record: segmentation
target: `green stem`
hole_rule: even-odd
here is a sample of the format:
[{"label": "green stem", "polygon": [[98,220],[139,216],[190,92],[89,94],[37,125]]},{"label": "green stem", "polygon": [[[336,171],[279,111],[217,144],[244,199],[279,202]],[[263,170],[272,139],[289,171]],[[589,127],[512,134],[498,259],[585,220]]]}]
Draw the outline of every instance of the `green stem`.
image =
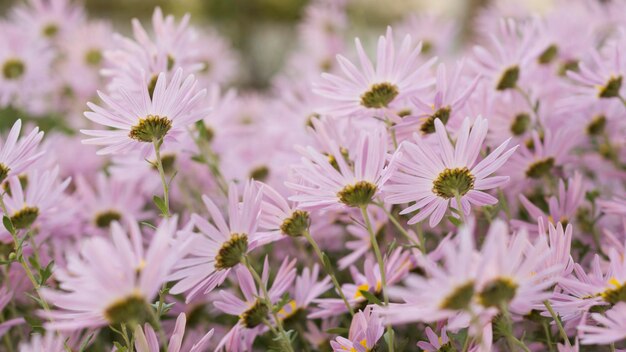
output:
[{"label": "green stem", "polygon": [[200,155],[202,158],[202,162],[206,165],[216,181],[219,188],[225,196],[228,196],[228,183],[221,173],[219,166],[218,157],[213,151],[208,141],[195,134],[192,129],[189,129],[189,133],[193,136],[194,141],[199,149]]},{"label": "green stem", "polygon": [[385,118],[385,122],[387,127],[387,129],[391,136],[394,147],[394,150],[398,148],[398,145],[395,131],[393,128],[393,124],[391,120],[387,118]]},{"label": "green stem", "polygon": [[416,226],[416,230],[420,243],[420,247],[422,254],[426,255],[426,241],[423,228],[422,226],[422,222],[419,222],[415,224]]},{"label": "green stem", "polygon": [[285,345],[289,352],[294,352],[293,348],[291,345],[291,341],[288,336],[283,327],[282,322],[275,311],[268,292],[266,287],[261,278],[256,271],[252,266],[249,261],[247,256],[244,256],[242,260],[243,264],[247,267],[254,279],[261,289],[264,296],[265,303],[269,311],[272,315],[275,321],[279,333],[285,341]]},{"label": "green stem", "polygon": [[158,170],[160,176],[163,189],[163,199],[165,206],[165,211],[163,214],[166,218],[170,217],[169,196],[169,189],[168,184],[164,170],[163,166],[160,152],[160,148],[162,144],[162,139],[153,139],[153,143],[156,157],[156,166]]},{"label": "green stem", "polygon": [[569,339],[560,320],[558,316],[551,306],[550,302],[546,299],[543,303],[549,312],[554,321],[557,326],[562,339],[565,341],[567,346],[571,346]]},{"label": "green stem", "polygon": [[626,108],[626,99],[620,95],[618,95],[618,98],[622,103]]},{"label": "green stem", "polygon": [[[367,209],[367,205],[360,207],[362,215],[366,225],[368,231],[370,235],[370,240],[378,263],[379,269],[381,276],[381,284],[383,293],[384,305],[387,306],[389,305],[389,299],[387,290],[387,286],[385,269],[382,255],[379,247],[377,241],[376,236],[371,223]],[[393,330],[390,324],[386,326],[390,339],[388,345],[390,352],[394,352],[394,337]]]},{"label": "green stem", "polygon": [[460,215],[461,220],[463,224],[467,224],[467,222],[463,209],[461,201],[461,197],[459,193],[457,192],[455,192],[455,199],[457,206],[457,210]]},{"label": "green stem", "polygon": [[316,242],[312,237],[308,229],[303,232],[303,235],[307,240],[313,248],[317,255],[325,270],[330,277],[338,293],[344,302],[349,311],[352,316],[354,315],[354,310],[345,296],[337,279],[331,267],[327,267],[324,260],[324,255]]},{"label": "green stem", "polygon": [[542,323],[544,330],[545,335],[546,337],[546,341],[550,351],[554,351],[554,350],[551,339],[551,332],[548,324],[547,321],[544,320]]},{"label": "green stem", "polygon": [[513,335],[513,322],[510,313],[506,304],[502,304],[500,308],[501,312],[505,321],[507,325],[507,328],[505,333],[505,337],[509,346],[510,351],[516,351],[515,346],[519,347],[526,352],[530,352],[527,346]]}]

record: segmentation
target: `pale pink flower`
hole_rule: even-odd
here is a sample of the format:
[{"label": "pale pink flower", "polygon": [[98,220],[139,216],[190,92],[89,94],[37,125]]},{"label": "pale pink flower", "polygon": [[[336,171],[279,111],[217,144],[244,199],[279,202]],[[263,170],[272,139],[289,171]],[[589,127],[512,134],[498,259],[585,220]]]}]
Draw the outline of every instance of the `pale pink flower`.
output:
[{"label": "pale pink flower", "polygon": [[608,344],[622,340],[626,338],[626,303],[620,302],[604,314],[598,313],[592,313],[591,316],[599,325],[591,325],[584,322],[580,325],[578,327],[582,344]]},{"label": "pale pink flower", "polygon": [[44,134],[36,127],[26,136],[19,138],[20,132],[22,125],[21,120],[17,120],[13,125],[7,137],[3,142],[0,154],[0,183],[10,177],[19,175],[25,171],[30,166],[38,160],[44,153],[44,151],[38,151],[38,146],[42,139]]},{"label": "pale pink flower", "polygon": [[[518,147],[507,149],[508,140],[503,143],[484,159],[477,163],[478,156],[483,147],[483,143],[488,129],[487,120],[478,117],[470,130],[470,119],[465,119],[454,144],[450,140],[448,133],[440,119],[435,119],[436,140],[434,145],[416,135],[413,142],[404,141],[397,152],[402,154],[396,158],[396,164],[388,183],[383,187],[386,202],[394,204],[416,203],[402,210],[401,215],[419,210],[418,214],[412,217],[407,223],[411,224],[417,223],[430,216],[429,226],[434,227],[439,223],[450,206],[469,215],[472,204],[479,206],[497,204],[497,199],[484,191],[504,185],[508,180],[508,176],[489,176],[500,168]],[[461,205],[457,204],[455,194],[461,199]]]},{"label": "pale pink flower", "polygon": [[[166,352],[201,352],[207,350],[209,341],[213,334],[214,330],[212,329],[209,331],[189,349],[182,349],[186,323],[186,315],[182,313],[178,315],[178,316],[167,347]],[[157,335],[151,325],[146,323],[142,329],[141,325],[137,325],[134,332],[135,343],[134,344],[137,352],[161,352],[160,345]]]},{"label": "pale pink flower", "polygon": [[365,352],[374,350],[378,341],[382,336],[384,332],[384,327],[377,313],[373,312],[372,307],[367,307],[362,311],[356,313],[352,319],[348,338],[340,337],[342,336],[337,337],[335,341],[331,341],[331,346],[334,352],[352,351],[361,352]]},{"label": "pale pink flower", "polygon": [[436,57],[423,64],[419,56],[422,47],[421,43],[415,46],[409,35],[405,36],[400,49],[396,52],[392,30],[388,26],[386,35],[380,37],[378,43],[376,69],[372,64],[358,38],[355,41],[361,68],[360,71],[352,62],[338,54],[337,59],[344,76],[339,76],[327,73],[322,75],[323,81],[316,85],[315,92],[333,101],[327,112],[342,116],[354,115],[365,116],[373,116],[383,119],[389,118],[399,121],[399,117],[393,109],[395,103],[432,84],[432,80],[426,77],[428,68],[434,64]]}]

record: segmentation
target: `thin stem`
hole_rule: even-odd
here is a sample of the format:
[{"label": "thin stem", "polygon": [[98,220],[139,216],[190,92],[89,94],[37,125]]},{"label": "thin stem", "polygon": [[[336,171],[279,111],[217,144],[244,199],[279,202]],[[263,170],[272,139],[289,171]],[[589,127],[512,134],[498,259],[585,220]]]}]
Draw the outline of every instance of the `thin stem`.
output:
[{"label": "thin stem", "polygon": [[626,108],[626,99],[620,95],[618,95],[618,98],[622,103]]},{"label": "thin stem", "polygon": [[501,313],[507,324],[507,327],[505,335],[508,344],[511,351],[515,351],[515,346],[519,347],[526,352],[530,352],[527,346],[513,335],[513,322],[510,313],[506,304],[502,304],[500,308]]},{"label": "thin stem", "polygon": [[462,205],[461,201],[461,197],[459,193],[457,192],[455,192],[455,199],[457,206],[457,210],[460,215],[461,219],[463,224],[467,224],[467,222]]},{"label": "thin stem", "polygon": [[163,189],[163,199],[165,206],[165,211],[163,215],[166,217],[170,217],[169,196],[169,189],[168,184],[164,170],[161,156],[160,152],[160,148],[162,144],[162,139],[153,139],[153,143],[156,157],[156,166],[158,170],[160,176]]},{"label": "thin stem", "polygon": [[547,344],[549,348],[550,352],[554,350],[551,339],[551,332],[548,324],[547,321],[544,320],[542,323],[544,330],[544,331],[546,338]]},{"label": "thin stem", "polygon": [[266,287],[261,278],[254,268],[253,268],[248,259],[247,256],[244,256],[242,262],[246,266],[256,282],[261,289],[264,296],[265,303],[269,311],[272,315],[275,321],[279,333],[282,337],[286,343],[289,352],[294,352],[293,348],[291,345],[291,341],[288,336],[283,327],[282,322],[275,311],[268,292]]},{"label": "thin stem", "polygon": [[[378,264],[381,277],[381,284],[383,293],[384,305],[387,306],[389,305],[389,299],[387,290],[387,286],[385,269],[383,260],[380,249],[377,242],[376,236],[373,229],[367,210],[367,205],[360,207],[362,215],[366,225],[368,231],[370,235],[370,239]],[[390,352],[394,351],[394,338],[393,330],[390,324],[386,326],[390,339],[388,345]]]},{"label": "thin stem", "polygon": [[398,148],[398,145],[395,130],[393,127],[393,124],[391,120],[387,118],[385,118],[385,122],[387,127],[387,129],[391,136],[394,147],[394,150]]},{"label": "thin stem", "polygon": [[338,293],[344,302],[349,311],[352,316],[354,315],[354,310],[345,296],[337,279],[331,267],[327,267],[324,262],[324,256],[317,243],[312,237],[308,229],[303,232],[303,235],[307,240],[313,248],[317,255],[325,270],[330,277]]},{"label": "thin stem", "polygon": [[389,211],[385,208],[384,204],[380,203],[373,203],[382,209],[388,217],[392,223],[397,229],[409,242],[410,243],[417,246],[421,248],[421,247],[410,235],[399,222],[397,218]]},{"label": "thin stem", "polygon": [[549,301],[546,299],[543,303],[549,312],[555,322],[557,326],[562,339],[566,342],[567,346],[571,346],[569,339],[566,332],[565,331],[563,326],[558,317],[558,316],[553,309]]},{"label": "thin stem", "polygon": [[426,241],[423,228],[422,226],[422,222],[419,222],[415,224],[416,226],[416,230],[420,243],[420,247],[422,254],[426,254]]},{"label": "thin stem", "polygon": [[[217,155],[213,151],[208,141],[195,134],[192,129],[189,129],[189,133],[193,136],[194,141],[198,147],[201,154],[202,159],[201,161],[207,166],[214,177],[220,190],[221,190],[224,195],[228,196],[228,183],[223,176],[219,168]],[[204,154],[208,155],[207,159]]]}]

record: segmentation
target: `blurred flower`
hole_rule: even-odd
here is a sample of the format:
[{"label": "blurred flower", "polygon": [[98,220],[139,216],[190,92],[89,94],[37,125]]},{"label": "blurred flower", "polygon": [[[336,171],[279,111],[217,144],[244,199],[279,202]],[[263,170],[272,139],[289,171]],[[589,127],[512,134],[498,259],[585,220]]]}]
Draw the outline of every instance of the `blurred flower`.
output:
[{"label": "blurred flower", "polygon": [[341,336],[337,337],[335,341],[331,341],[331,346],[335,352],[348,351],[366,352],[374,350],[377,342],[382,336],[384,331],[384,327],[381,320],[376,313],[373,312],[371,307],[366,307],[364,310],[359,312],[354,315],[350,326],[349,335],[347,339]]},{"label": "blurred flower", "polygon": [[[135,349],[139,352],[161,352],[160,345],[156,333],[150,324],[146,323],[142,330],[141,325],[136,325],[134,333],[135,343]],[[166,352],[180,352],[183,341],[183,338],[185,334],[186,316],[183,312],[177,316],[175,327],[171,335]],[[188,350],[181,350],[185,352],[198,352],[205,351],[210,338],[212,337],[214,330],[210,330],[196,343]]]}]

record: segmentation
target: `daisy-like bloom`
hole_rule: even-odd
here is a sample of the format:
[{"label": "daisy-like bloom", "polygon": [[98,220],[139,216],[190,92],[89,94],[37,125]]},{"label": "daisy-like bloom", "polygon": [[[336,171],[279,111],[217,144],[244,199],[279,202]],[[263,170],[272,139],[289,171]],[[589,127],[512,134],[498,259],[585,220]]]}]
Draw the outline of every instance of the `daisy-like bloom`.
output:
[{"label": "daisy-like bloom", "polygon": [[[0,337],[4,336],[4,334],[8,332],[12,327],[21,325],[21,324],[25,323],[25,319],[22,317],[17,317],[15,318],[6,320],[0,324]],[[14,298],[14,293],[8,290],[6,286],[3,286],[0,290],[0,311],[4,311],[6,307]]]},{"label": "daisy-like bloom", "polygon": [[[382,297],[382,284],[379,266],[373,258],[367,257],[363,264],[363,273],[360,273],[354,266],[350,267],[352,277],[355,284],[346,284],[342,285],[342,291],[346,297],[350,305],[356,310],[362,308],[367,304],[367,300],[360,291],[367,291],[378,297]],[[398,248],[388,257],[384,257],[384,262],[387,286],[391,287],[405,278],[413,266],[408,252]],[[336,316],[349,312],[342,298],[321,298],[313,301],[318,304],[319,309],[308,315],[308,318],[316,319]]]},{"label": "daisy-like bloom", "polygon": [[492,34],[488,35],[491,46],[490,50],[480,46],[474,47],[474,54],[475,60],[473,63],[475,70],[489,79],[492,83],[493,90],[502,91],[515,88],[518,84],[527,74],[539,52],[544,49],[540,39],[536,35],[536,28],[533,26],[519,26],[514,19],[509,18],[500,20],[498,35]]},{"label": "daisy-like bloom", "polygon": [[176,137],[186,132],[187,126],[203,118],[205,113],[199,107],[199,103],[206,90],[196,91],[196,79],[191,74],[184,79],[182,68],[178,69],[168,82],[165,72],[159,75],[152,93],[145,81],[138,82],[140,89],[134,91],[128,87],[120,87],[118,93],[114,95],[108,95],[98,91],[98,94],[109,108],[105,108],[92,103],[87,104],[92,111],[84,112],[87,118],[110,129],[102,130],[80,130],[85,134],[94,138],[85,139],[82,143],[106,146],[98,151],[98,154],[121,154],[140,149],[145,155],[151,150],[152,144],[162,141],[169,142],[176,141]]},{"label": "daisy-like bloom", "polygon": [[607,214],[613,214],[622,216],[626,216],[626,199],[621,198],[617,197],[613,197],[612,200],[598,200],[597,203],[603,212]]},{"label": "daisy-like bloom", "polygon": [[344,76],[339,76],[327,73],[322,74],[323,81],[316,86],[314,91],[319,94],[335,101],[334,105],[328,108],[329,112],[340,116],[353,115],[375,116],[381,118],[400,119],[393,110],[394,103],[432,84],[432,80],[426,77],[428,68],[435,63],[436,57],[423,64],[419,56],[422,47],[421,43],[415,46],[408,34],[402,42],[400,50],[396,52],[392,30],[388,26],[386,36],[380,36],[378,43],[376,69],[372,64],[365,52],[358,37],[355,41],[361,67],[360,71],[352,62],[338,54],[337,59]]},{"label": "daisy-like bloom", "polygon": [[429,56],[442,56],[447,57],[451,50],[450,43],[453,43],[459,33],[457,24],[453,21],[450,21],[440,14],[428,13],[423,13],[421,11],[419,15],[411,14],[399,25],[398,32],[402,34],[404,33],[409,34],[414,38],[422,43],[422,49],[421,54]]},{"label": "daisy-like bloom", "polygon": [[417,95],[413,95],[410,99],[417,111],[412,111],[408,116],[404,117],[402,122],[396,128],[401,132],[409,126],[410,135],[416,132],[423,134],[431,134],[435,132],[434,120],[440,119],[444,125],[457,116],[459,112],[475,89],[479,78],[478,76],[471,80],[463,75],[464,61],[459,61],[451,75],[447,74],[446,66],[444,63],[440,63],[437,69],[436,83],[435,88],[434,95],[426,99]]},{"label": "daisy-like bloom", "polygon": [[186,14],[177,25],[173,15],[165,16],[160,8],[156,6],[152,18],[152,25],[153,39],[137,18],[132,19],[133,38],[127,38],[117,34],[114,38],[118,44],[116,49],[105,52],[105,57],[108,67],[102,71],[103,75],[112,78],[108,87],[111,92],[123,87],[135,87],[136,83],[144,81],[152,91],[156,83],[159,73],[172,74],[176,69],[181,68],[188,72],[194,73],[202,69],[203,65],[200,61],[190,60],[192,55],[199,49],[194,49],[194,42],[197,37],[196,33],[189,28],[190,15]]},{"label": "daisy-like bloom", "polygon": [[[503,143],[484,159],[476,163],[488,130],[488,122],[479,116],[470,128],[470,119],[465,119],[453,146],[443,123],[438,119],[434,120],[437,139],[436,147],[420,137],[416,135],[413,142],[404,141],[396,153],[402,153],[396,160],[396,166],[387,184],[383,187],[386,202],[394,204],[416,203],[403,210],[400,214],[406,214],[419,210],[419,213],[411,218],[407,223],[412,224],[422,221],[430,216],[429,224],[432,228],[439,223],[450,205],[469,216],[471,205],[483,206],[497,203],[497,199],[483,191],[501,186],[510,180],[508,176],[490,176],[504,164],[518,147],[514,147],[507,150],[508,140]],[[460,206],[455,198],[460,198]]]},{"label": "daisy-like bloom", "polygon": [[559,127],[556,131],[546,128],[541,136],[537,131],[532,131],[532,139],[521,145],[517,153],[512,157],[508,167],[503,173],[509,175],[512,181],[511,186],[514,191],[522,191],[530,182],[540,180],[546,177],[553,177],[554,173],[562,168],[571,158],[569,154],[573,147],[577,144],[580,135],[573,129],[563,127]]},{"label": "daisy-like bloom", "polygon": [[38,146],[43,137],[44,133],[39,131],[37,126],[25,137],[19,138],[22,124],[21,120],[17,120],[12,127],[6,139],[2,145],[0,152],[0,183],[4,182],[7,178],[21,174],[44,154],[44,151],[38,151]]},{"label": "daisy-like bloom", "polygon": [[426,352],[432,352],[445,351],[449,348],[453,348],[453,345],[449,338],[447,334],[447,328],[445,325],[441,328],[440,337],[433,331],[431,327],[426,327],[425,332],[428,342],[422,341],[417,342],[417,346]]},{"label": "daisy-like bloom", "polygon": [[330,342],[334,352],[344,352],[346,351],[365,352],[374,350],[378,341],[382,336],[384,332],[384,327],[380,318],[377,313],[373,312],[372,307],[368,306],[362,311],[355,314],[351,323],[348,338],[338,336],[335,341]]},{"label": "daisy-like bloom", "polygon": [[582,344],[600,344],[604,345],[619,341],[626,338],[626,303],[620,302],[604,314],[598,313],[592,313],[591,316],[596,322],[603,326],[591,325],[587,322],[583,322],[578,328]]},{"label": "daisy-like bloom", "polygon": [[327,276],[323,279],[318,281],[319,273],[319,267],[316,263],[311,270],[307,267],[305,267],[300,275],[295,278],[295,285],[291,291],[290,296],[294,298],[285,304],[278,313],[279,318],[283,320],[288,320],[296,315],[300,311],[306,310],[312,301],[327,291],[332,287],[329,276]]},{"label": "daisy-like bloom", "polygon": [[41,113],[43,109],[43,98],[52,90],[50,71],[54,57],[53,51],[43,40],[35,39],[17,26],[0,21],[0,30],[3,34],[0,38],[0,106],[5,107],[10,105],[26,109],[30,112]]},{"label": "daisy-like bloom", "polygon": [[361,207],[371,203],[380,190],[380,186],[385,182],[389,173],[386,164],[388,142],[386,133],[383,129],[379,128],[371,132],[361,131],[356,148],[352,151],[348,151],[339,147],[336,143],[330,142],[328,155],[325,155],[311,147],[299,149],[303,156],[301,164],[292,166],[292,171],[298,182],[287,182],[286,186],[296,191],[296,194],[288,198],[298,203],[298,207],[305,210],[338,209],[349,207]]},{"label": "daisy-like bloom", "polygon": [[118,180],[112,177],[107,177],[103,173],[99,173],[96,177],[95,182],[93,186],[80,174],[76,181],[76,196],[81,208],[80,216],[84,218],[88,232],[94,234],[103,233],[108,231],[110,225],[115,221],[125,223],[129,218],[139,219],[145,219],[149,213],[144,210],[145,200],[141,195],[140,188],[140,184],[141,180],[137,178],[133,179]]},{"label": "daisy-like bloom", "polygon": [[[56,166],[54,169],[43,172],[35,171],[28,173],[26,177],[21,180],[18,176],[11,177],[8,181],[8,194],[4,196],[4,202],[6,206],[8,214],[3,214],[9,217],[15,229],[22,230],[38,227],[46,228],[43,225],[50,221],[54,221],[54,215],[63,214],[59,202],[64,191],[70,183],[69,177],[60,183],[58,177],[59,170]],[[5,228],[0,229],[0,237],[9,236]],[[21,185],[25,180],[29,184],[26,186]]]},{"label": "daisy-like bloom", "polygon": [[609,255],[610,260],[607,268],[601,263],[598,255],[595,256],[591,264],[591,270],[589,274],[578,264],[574,264],[574,275],[559,280],[558,285],[561,289],[560,292],[555,292],[551,299],[552,308],[561,316],[564,321],[575,320],[595,306],[611,306],[621,302],[626,302],[626,261],[623,260],[623,256],[615,248],[611,248]]},{"label": "daisy-like bloom", "polygon": [[111,238],[91,237],[82,242],[78,251],[67,256],[67,267],[55,267],[55,276],[59,282],[59,290],[43,288],[41,292],[45,300],[58,308],[41,314],[50,321],[44,325],[48,329],[65,331],[121,324],[142,324],[150,319],[150,306],[176,261],[186,252],[191,242],[174,237],[177,225],[177,217],[162,220],[145,249],[142,243],[144,238],[137,223],[133,221],[129,225],[130,234],[116,222],[111,225]]},{"label": "daisy-like bloom", "polygon": [[572,79],[577,86],[574,89],[575,96],[570,99],[573,103],[580,100],[581,96],[589,99],[582,99],[583,102],[593,101],[597,99],[606,99],[624,97],[624,92],[622,83],[623,77],[626,73],[626,60],[623,60],[620,55],[620,44],[614,43],[609,46],[605,56],[595,50],[590,53],[591,61],[589,64],[582,62],[579,63],[579,72],[571,71],[567,71],[567,76]]},{"label": "daisy-like bloom", "polygon": [[310,214],[306,211],[297,209],[293,206],[281,195],[274,189],[274,188],[259,182],[263,195],[262,210],[259,227],[267,230],[259,233],[259,243],[268,243],[288,236],[295,237],[302,236],[305,230],[306,232],[310,225]]},{"label": "daisy-like bloom", "polygon": [[[185,328],[187,319],[185,313],[180,313],[177,318],[174,329],[172,332],[166,352],[199,352],[207,350],[209,341],[213,334],[214,330],[212,329],[208,332],[188,350],[181,349],[185,332]],[[135,348],[137,352],[161,352],[160,345],[157,335],[151,325],[146,323],[142,329],[141,325],[137,325],[135,328]]]},{"label": "daisy-like bloom", "polygon": [[418,256],[418,265],[426,271],[426,277],[410,274],[404,282],[406,287],[394,289],[394,294],[404,299],[405,303],[397,304],[392,304],[381,312],[385,316],[385,320],[392,324],[400,324],[419,321],[428,322],[435,322],[456,316],[469,309],[477,313],[481,311],[475,302],[477,271],[477,252],[475,248],[472,231],[472,223],[462,228],[455,239],[447,242],[441,249],[441,264],[427,256]]},{"label": "daisy-like bloom", "polygon": [[55,40],[58,38],[62,38],[69,33],[77,26],[84,22],[86,17],[84,10],[81,6],[77,5],[70,0],[28,0],[25,4],[15,7],[11,14],[11,20],[22,27],[22,29],[42,38],[50,40]]},{"label": "daisy-like bloom", "polygon": [[191,219],[194,226],[198,229],[199,233],[191,231],[182,231],[192,239],[193,245],[188,257],[178,262],[170,280],[181,280],[174,285],[170,291],[173,295],[186,292],[186,303],[198,294],[210,292],[227,278],[231,270],[239,265],[245,255],[258,246],[258,233],[257,229],[261,212],[262,194],[253,182],[247,182],[244,188],[242,201],[240,201],[237,186],[233,184],[229,185],[228,214],[228,224],[215,203],[206,196],[201,197],[209,213],[212,223],[197,214],[192,214]]},{"label": "daisy-like bloom", "polygon": [[[558,193],[558,198],[555,194],[547,199],[548,209],[548,214],[535,205],[523,195],[519,196],[520,201],[532,219],[536,219],[543,218],[553,225],[559,222],[566,226],[575,219],[578,210],[584,198],[585,192],[582,182],[582,175],[576,172],[573,178],[569,178],[567,188],[562,179],[559,180]],[[530,231],[536,229],[536,224],[532,224],[517,220],[512,220],[512,224],[525,227]]]},{"label": "daisy-like bloom", "polygon": [[[235,325],[223,338],[216,349],[217,352],[224,348],[228,351],[247,351],[245,343],[252,343],[257,336],[267,331],[268,327],[263,322],[268,321],[273,324],[272,318],[261,289],[257,287],[251,273],[244,266],[239,266],[235,271],[244,300],[226,291],[220,291],[221,299],[215,302],[215,307],[227,314],[238,316],[239,320]],[[285,258],[278,270],[271,286],[267,290],[270,302],[273,305],[279,301],[281,297],[291,286],[296,276],[295,259],[290,261],[289,258]],[[261,277],[263,285],[268,286],[270,271],[269,264],[266,257]]]},{"label": "daisy-like bloom", "polygon": [[530,312],[532,308],[542,305],[542,302],[550,297],[548,289],[556,283],[557,274],[562,272],[564,268],[561,262],[550,262],[551,251],[544,242],[540,242],[533,247],[528,240],[527,232],[523,231],[511,235],[507,225],[504,221],[498,220],[492,223],[481,251],[481,259],[478,265],[478,301],[484,307],[502,309],[503,304],[507,306],[509,311],[516,314],[524,315]]}]

